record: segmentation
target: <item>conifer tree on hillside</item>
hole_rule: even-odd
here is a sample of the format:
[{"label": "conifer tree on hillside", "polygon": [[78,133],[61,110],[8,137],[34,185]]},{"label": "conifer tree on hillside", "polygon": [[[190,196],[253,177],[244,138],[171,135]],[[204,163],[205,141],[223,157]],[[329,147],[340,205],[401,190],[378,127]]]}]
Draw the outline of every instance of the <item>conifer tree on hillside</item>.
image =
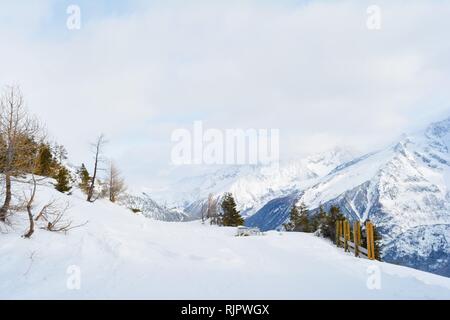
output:
[{"label": "conifer tree on hillside", "polygon": [[319,235],[323,236],[323,232],[322,230],[327,222],[327,214],[324,209],[322,205],[320,205],[317,212],[312,219],[310,224],[311,228],[311,232],[318,232]]},{"label": "conifer tree on hillside", "polygon": [[61,167],[56,177],[57,183],[55,186],[56,190],[57,190],[63,193],[67,192],[71,190],[70,181],[70,176],[68,171],[65,167]]},{"label": "conifer tree on hillside", "polygon": [[299,207],[300,218],[299,223],[297,227],[297,230],[303,232],[310,232],[310,222],[308,216],[308,210],[305,204],[302,202]]},{"label": "conifer tree on hillside", "polygon": [[79,186],[82,191],[86,193],[88,192],[89,186],[89,185],[91,178],[88,171],[83,163],[78,171],[78,175],[80,180]]},{"label": "conifer tree on hillside", "polygon": [[379,261],[382,261],[381,256],[381,251],[382,239],[381,235],[375,225],[374,226],[373,228],[374,232],[374,247],[375,259]]},{"label": "conifer tree on hillside", "polygon": [[308,210],[305,204],[303,203],[302,202],[298,208],[294,205],[291,210],[290,215],[290,221],[284,225],[286,231],[291,231],[310,232],[311,230],[310,224],[308,216]]},{"label": "conifer tree on hillside", "polygon": [[222,222],[223,226],[240,226],[244,224],[244,220],[241,216],[239,212],[236,208],[236,204],[234,199],[231,193],[226,193],[223,200],[221,205],[223,212]]},{"label": "conifer tree on hillside", "polygon": [[50,147],[46,144],[42,144],[39,149],[37,168],[36,167],[35,173],[36,175],[48,177],[54,175],[53,169],[54,167],[54,162],[53,155],[52,155]]},{"label": "conifer tree on hillside", "polygon": [[286,231],[294,231],[295,229],[296,223],[297,225],[300,218],[300,215],[298,210],[296,206],[294,204],[291,209],[290,214],[289,222],[288,222],[283,225]]},{"label": "conifer tree on hillside", "polygon": [[335,206],[332,206],[329,211],[329,213],[327,216],[326,222],[323,226],[323,236],[330,239],[330,240],[335,241],[336,235],[336,222],[345,218],[341,212],[339,207]]}]

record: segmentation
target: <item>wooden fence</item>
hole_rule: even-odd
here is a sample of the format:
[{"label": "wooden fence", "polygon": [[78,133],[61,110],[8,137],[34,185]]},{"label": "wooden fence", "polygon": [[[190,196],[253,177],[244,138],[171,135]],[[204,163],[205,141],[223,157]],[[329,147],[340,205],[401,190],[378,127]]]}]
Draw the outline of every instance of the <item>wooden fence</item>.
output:
[{"label": "wooden fence", "polygon": [[369,221],[366,222],[366,228],[367,248],[363,248],[361,240],[361,227],[360,222],[354,222],[353,227],[353,238],[351,230],[350,223],[348,220],[340,220],[336,222],[336,245],[343,248],[347,252],[353,251],[356,257],[363,256],[371,260],[375,260],[374,230],[373,222]]}]

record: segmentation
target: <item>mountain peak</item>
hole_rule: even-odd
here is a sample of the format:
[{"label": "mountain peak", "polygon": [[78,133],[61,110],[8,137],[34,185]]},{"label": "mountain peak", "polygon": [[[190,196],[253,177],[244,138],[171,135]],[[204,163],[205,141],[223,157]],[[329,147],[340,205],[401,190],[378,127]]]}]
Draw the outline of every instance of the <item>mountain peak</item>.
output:
[{"label": "mountain peak", "polygon": [[447,118],[441,121],[431,123],[426,130],[426,134],[427,136],[431,136],[439,138],[446,136],[450,133],[450,117]]}]

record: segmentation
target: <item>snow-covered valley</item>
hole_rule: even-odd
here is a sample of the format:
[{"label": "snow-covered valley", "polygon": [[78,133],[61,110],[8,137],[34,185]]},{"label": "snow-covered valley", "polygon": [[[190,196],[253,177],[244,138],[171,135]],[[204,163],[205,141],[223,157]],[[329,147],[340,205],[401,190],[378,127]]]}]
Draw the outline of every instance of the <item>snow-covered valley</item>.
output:
[{"label": "snow-covered valley", "polygon": [[[0,299],[77,299],[81,298],[98,299],[286,299],[399,299],[408,298],[421,299],[450,298],[450,279],[404,267],[357,258],[336,248],[328,241],[309,234],[268,232],[262,236],[246,237],[235,237],[235,228],[215,227],[197,221],[189,222],[164,222],[150,219],[104,200],[88,203],[78,189],[70,196],[58,192],[48,183],[38,187],[35,210],[51,199],[64,203],[68,201],[71,205],[64,219],[73,221],[73,225],[86,224],[67,233],[55,233],[44,230],[39,223],[31,239],[21,238],[28,226],[27,214],[19,211],[10,217],[11,226],[2,229],[0,245]],[[373,288],[370,284],[372,278],[379,276],[379,287]],[[79,288],[72,285],[73,278],[79,276]],[[16,184],[14,188],[27,190],[26,184]]]}]

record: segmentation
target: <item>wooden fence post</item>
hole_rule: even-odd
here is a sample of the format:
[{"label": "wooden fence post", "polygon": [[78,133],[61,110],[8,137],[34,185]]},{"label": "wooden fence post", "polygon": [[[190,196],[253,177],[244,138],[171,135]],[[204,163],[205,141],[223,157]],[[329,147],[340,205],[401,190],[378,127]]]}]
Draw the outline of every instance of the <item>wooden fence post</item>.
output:
[{"label": "wooden fence post", "polygon": [[344,220],[343,224],[344,230],[344,246],[345,252],[349,251],[349,246],[348,242],[350,237],[349,230],[349,222],[348,220]]},{"label": "wooden fence post", "polygon": [[371,249],[372,255],[372,260],[375,260],[375,248],[374,231],[374,226],[372,222],[370,223],[371,227],[371,241],[372,251]]},{"label": "wooden fence post", "polygon": [[355,222],[354,223],[353,229],[354,245],[355,257],[359,257],[359,249],[361,237],[360,230],[360,223],[361,222],[357,221]]},{"label": "wooden fence post", "polygon": [[336,246],[339,247],[339,236],[340,238],[339,231],[339,221],[336,221],[336,231],[335,233],[336,237],[335,235]]},{"label": "wooden fence post", "polygon": [[[352,229],[350,223],[351,222],[347,220],[347,237],[348,241],[351,241],[352,239]],[[350,252],[350,249],[349,250]]]},{"label": "wooden fence post", "polygon": [[340,243],[341,229],[341,222],[339,219],[337,222],[336,220],[337,228],[336,239],[336,243],[337,247],[340,247]]},{"label": "wooden fence post", "polygon": [[344,237],[343,246],[345,252],[347,249],[346,233],[346,220],[344,220],[342,221],[343,233],[343,239]]},{"label": "wooden fence post", "polygon": [[373,225],[371,221],[367,221],[366,224],[367,243],[368,257],[370,260],[374,260],[375,259],[374,244]]},{"label": "wooden fence post", "polygon": [[370,223],[368,220],[366,223],[366,235],[367,251],[367,255],[370,260],[371,258],[371,254],[370,237]]}]

